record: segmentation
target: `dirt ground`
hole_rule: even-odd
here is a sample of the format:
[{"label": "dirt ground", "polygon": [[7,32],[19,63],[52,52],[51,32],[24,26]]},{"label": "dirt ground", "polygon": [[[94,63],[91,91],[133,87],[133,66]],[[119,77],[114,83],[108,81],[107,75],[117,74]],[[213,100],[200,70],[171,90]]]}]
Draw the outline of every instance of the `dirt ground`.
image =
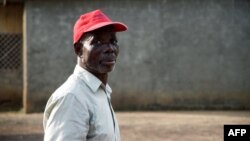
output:
[{"label": "dirt ground", "polygon": [[[121,133],[122,141],[190,141],[223,141],[223,124],[250,124],[250,111],[167,111],[165,112],[117,112],[116,114],[119,122]],[[0,141],[43,141],[42,117],[42,113],[30,114],[26,115],[21,113],[0,113]]]}]

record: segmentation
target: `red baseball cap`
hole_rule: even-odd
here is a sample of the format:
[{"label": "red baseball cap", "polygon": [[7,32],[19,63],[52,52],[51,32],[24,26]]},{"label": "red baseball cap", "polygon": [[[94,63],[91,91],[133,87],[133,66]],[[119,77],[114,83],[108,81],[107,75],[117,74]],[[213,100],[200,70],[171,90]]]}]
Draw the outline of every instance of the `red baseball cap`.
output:
[{"label": "red baseball cap", "polygon": [[108,25],[113,25],[115,29],[115,32],[119,32],[127,30],[127,26],[124,24],[120,22],[114,22],[109,19],[101,10],[95,10],[82,15],[79,18],[76,22],[74,26],[73,40],[74,44],[77,43],[84,33],[92,31]]}]

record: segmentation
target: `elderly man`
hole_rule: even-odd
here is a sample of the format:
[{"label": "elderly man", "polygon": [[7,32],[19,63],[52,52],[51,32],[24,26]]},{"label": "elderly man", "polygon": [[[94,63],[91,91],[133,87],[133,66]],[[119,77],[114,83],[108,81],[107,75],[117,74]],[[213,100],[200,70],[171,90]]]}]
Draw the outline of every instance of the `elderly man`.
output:
[{"label": "elderly man", "polygon": [[77,64],[73,73],[64,84],[59,87],[51,96],[47,103],[44,114],[44,122],[43,120],[45,134],[43,139],[46,141],[120,141],[119,127],[110,101],[110,96],[112,91],[110,87],[107,83],[108,77],[108,73],[112,71],[114,68],[119,51],[119,47],[117,44],[116,32],[124,31],[127,30],[127,26],[119,22],[112,22],[101,10],[96,10],[80,16],[80,17],[76,22],[74,28],[74,34],[73,36],[75,53],[77,54]]}]

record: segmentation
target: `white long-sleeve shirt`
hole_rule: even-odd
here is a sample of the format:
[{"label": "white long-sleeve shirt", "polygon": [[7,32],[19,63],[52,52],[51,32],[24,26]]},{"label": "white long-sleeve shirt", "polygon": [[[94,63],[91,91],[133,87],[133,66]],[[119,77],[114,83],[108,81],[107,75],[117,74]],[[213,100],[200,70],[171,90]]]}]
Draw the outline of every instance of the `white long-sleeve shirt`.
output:
[{"label": "white long-sleeve shirt", "polygon": [[63,85],[58,88],[52,95],[48,101],[45,109],[43,122],[44,130],[44,141],[120,141],[120,136],[118,124],[112,107],[110,101],[110,96],[112,91],[108,84],[105,87],[100,80],[90,73],[84,69],[77,65],[76,66],[74,72]]}]

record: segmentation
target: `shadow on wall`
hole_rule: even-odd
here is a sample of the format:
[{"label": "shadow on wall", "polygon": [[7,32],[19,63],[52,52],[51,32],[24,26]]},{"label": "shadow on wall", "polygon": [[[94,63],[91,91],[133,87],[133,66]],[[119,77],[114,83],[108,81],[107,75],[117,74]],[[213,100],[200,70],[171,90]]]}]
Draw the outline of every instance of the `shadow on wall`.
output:
[{"label": "shadow on wall", "polygon": [[19,89],[8,88],[1,86],[0,88],[1,92],[0,103],[0,111],[19,111],[22,107],[22,91]]}]

